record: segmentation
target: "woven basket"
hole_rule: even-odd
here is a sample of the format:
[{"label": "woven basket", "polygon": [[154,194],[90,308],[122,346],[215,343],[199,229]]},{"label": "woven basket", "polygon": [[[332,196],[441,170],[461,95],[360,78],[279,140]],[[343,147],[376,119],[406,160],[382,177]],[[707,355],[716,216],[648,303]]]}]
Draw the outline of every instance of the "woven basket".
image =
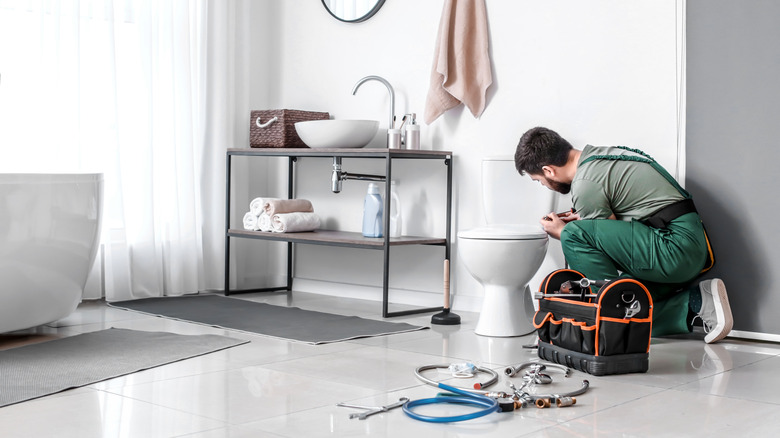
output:
[{"label": "woven basket", "polygon": [[250,130],[250,147],[255,148],[298,148],[307,147],[297,134],[294,123],[302,121],[329,119],[329,112],[315,112],[284,109],[279,110],[259,110],[251,111]]}]

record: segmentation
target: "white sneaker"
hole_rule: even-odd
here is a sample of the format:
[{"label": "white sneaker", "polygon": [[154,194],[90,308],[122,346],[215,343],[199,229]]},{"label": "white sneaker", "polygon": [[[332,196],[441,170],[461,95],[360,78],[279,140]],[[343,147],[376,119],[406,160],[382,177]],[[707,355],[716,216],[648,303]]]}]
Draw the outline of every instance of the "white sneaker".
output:
[{"label": "white sneaker", "polygon": [[702,319],[704,330],[706,334],[704,341],[709,344],[719,341],[728,335],[733,326],[733,319],[726,291],[725,285],[721,279],[712,279],[700,282],[699,287],[702,297],[702,307],[697,316]]}]

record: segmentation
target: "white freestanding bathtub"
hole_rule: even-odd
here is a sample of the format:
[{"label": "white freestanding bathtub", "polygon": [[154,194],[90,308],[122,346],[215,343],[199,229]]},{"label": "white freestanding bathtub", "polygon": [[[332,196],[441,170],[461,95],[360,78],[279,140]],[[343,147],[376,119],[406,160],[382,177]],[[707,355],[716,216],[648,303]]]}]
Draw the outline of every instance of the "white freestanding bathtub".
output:
[{"label": "white freestanding bathtub", "polygon": [[80,302],[86,281],[94,262],[99,244],[103,197],[103,174],[0,174],[0,333],[24,329],[55,321],[72,313]]}]

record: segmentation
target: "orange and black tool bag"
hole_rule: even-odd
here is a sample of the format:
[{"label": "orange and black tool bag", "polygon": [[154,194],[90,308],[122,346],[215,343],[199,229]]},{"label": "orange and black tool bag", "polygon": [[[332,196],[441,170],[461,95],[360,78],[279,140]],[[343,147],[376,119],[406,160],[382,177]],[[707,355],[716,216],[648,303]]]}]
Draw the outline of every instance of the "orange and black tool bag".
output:
[{"label": "orange and black tool bag", "polygon": [[539,310],[535,313],[534,322],[539,339],[538,354],[541,359],[560,364],[594,375],[601,375],[643,372],[648,371],[650,341],[652,322],[652,299],[646,287],[635,279],[621,278],[607,281],[593,294],[594,286],[578,288],[569,286],[580,282],[585,276],[575,270],[563,269],[554,271],[544,279],[536,296],[539,300]]}]

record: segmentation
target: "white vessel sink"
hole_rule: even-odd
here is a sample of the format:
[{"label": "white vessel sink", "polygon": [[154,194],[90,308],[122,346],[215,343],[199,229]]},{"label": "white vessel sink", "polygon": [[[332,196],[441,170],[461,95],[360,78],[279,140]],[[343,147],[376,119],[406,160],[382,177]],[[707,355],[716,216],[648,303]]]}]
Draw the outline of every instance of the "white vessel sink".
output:
[{"label": "white vessel sink", "polygon": [[360,148],[366,146],[375,136],[379,126],[379,122],[375,120],[344,120],[336,119],[334,120],[320,120],[297,122],[295,126],[297,132],[302,141],[308,146],[312,148]]}]

